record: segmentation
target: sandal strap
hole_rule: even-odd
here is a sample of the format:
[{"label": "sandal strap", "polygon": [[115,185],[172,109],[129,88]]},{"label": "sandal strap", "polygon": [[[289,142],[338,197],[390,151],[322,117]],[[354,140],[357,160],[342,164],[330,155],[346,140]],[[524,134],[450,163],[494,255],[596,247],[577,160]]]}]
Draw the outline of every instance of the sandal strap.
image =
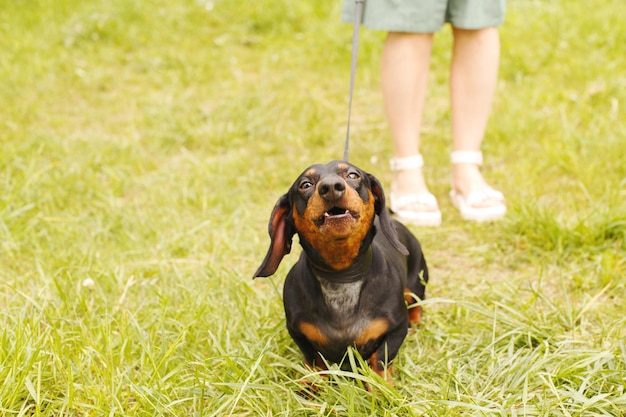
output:
[{"label": "sandal strap", "polygon": [[421,154],[411,155],[413,156],[403,157],[393,157],[390,161],[390,166],[392,171],[399,171],[416,168],[422,168],[424,165],[424,160]]},{"label": "sandal strap", "polygon": [[451,160],[452,164],[467,164],[482,165],[483,161],[483,155],[481,151],[466,151],[460,150],[458,151],[453,151],[451,154]]},{"label": "sandal strap", "polygon": [[391,200],[392,206],[396,208],[396,210],[401,210],[405,209],[409,206],[416,204],[438,208],[436,197],[432,194],[428,192],[416,194],[409,194],[397,197],[391,194]]},{"label": "sandal strap", "polygon": [[466,201],[469,206],[474,206],[482,203],[488,200],[493,200],[502,203],[504,202],[504,198],[503,194],[499,191],[492,188],[488,188],[481,190],[477,190],[469,193],[465,198]]}]

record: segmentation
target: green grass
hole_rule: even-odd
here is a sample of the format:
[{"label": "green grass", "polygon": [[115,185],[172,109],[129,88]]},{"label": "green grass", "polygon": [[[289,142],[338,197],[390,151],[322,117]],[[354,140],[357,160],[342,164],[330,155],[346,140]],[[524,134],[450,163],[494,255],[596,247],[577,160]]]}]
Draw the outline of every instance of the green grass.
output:
[{"label": "green grass", "polygon": [[[276,276],[265,280],[250,280],[267,247],[266,223],[274,203],[300,171],[312,163],[341,158],[345,126],[352,27],[339,22],[339,2],[140,0],[0,0],[0,381],[0,416],[112,415],[415,416],[626,416],[626,126],[623,122],[626,99],[626,31],[622,1],[511,0],[502,35],[502,63],[497,97],[485,145],[485,176],[508,197],[510,212],[504,222],[484,226],[463,223],[445,197],[449,186],[450,129],[447,90],[451,37],[448,27],[437,35],[424,131],[428,181],[440,199],[445,224],[439,229],[414,229],[423,244],[432,271],[423,325],[406,339],[394,366],[393,388],[368,371],[345,372],[333,367],[326,378],[308,370],[285,329],[281,298],[282,278],[297,256],[288,256]],[[382,33],[364,30],[361,39],[353,116],[351,160],[389,184],[391,146],[382,108],[378,71]],[[316,383],[318,390],[310,399],[298,395],[306,381]],[[357,369],[361,358],[350,356]]]}]

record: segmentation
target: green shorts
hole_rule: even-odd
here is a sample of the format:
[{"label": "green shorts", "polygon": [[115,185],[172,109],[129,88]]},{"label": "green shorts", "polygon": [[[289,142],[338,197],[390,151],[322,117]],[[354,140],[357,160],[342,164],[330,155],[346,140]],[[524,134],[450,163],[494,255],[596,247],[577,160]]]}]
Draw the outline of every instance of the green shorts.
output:
[{"label": "green shorts", "polygon": [[[505,0],[364,0],[362,23],[368,28],[393,32],[430,33],[438,31],[446,22],[460,29],[478,29],[497,26],[503,23],[505,11]],[[343,0],[342,20],[346,22],[354,22],[355,0]]]}]

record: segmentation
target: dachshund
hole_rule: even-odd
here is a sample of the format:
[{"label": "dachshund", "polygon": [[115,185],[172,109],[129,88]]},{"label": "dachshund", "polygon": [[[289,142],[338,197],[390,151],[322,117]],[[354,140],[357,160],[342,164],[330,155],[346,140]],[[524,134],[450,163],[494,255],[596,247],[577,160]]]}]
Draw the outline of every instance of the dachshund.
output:
[{"label": "dachshund", "polygon": [[385,204],[385,196],[380,181],[372,175],[345,161],[332,161],[327,164],[312,165],[301,174],[286,193],[280,197],[271,214],[269,224],[270,245],[264,260],[253,277],[267,277],[274,274],[284,256],[290,252],[294,234],[298,234],[303,250],[299,259],[288,273],[284,284],[283,299],[288,332],[303,353],[308,366],[325,370],[327,361],[341,364],[349,347],[354,348],[376,373],[390,383],[391,362],[395,357],[410,327],[420,322],[422,311],[419,301],[425,298],[425,285],[428,281],[428,269],[419,241],[404,225],[393,219]]}]

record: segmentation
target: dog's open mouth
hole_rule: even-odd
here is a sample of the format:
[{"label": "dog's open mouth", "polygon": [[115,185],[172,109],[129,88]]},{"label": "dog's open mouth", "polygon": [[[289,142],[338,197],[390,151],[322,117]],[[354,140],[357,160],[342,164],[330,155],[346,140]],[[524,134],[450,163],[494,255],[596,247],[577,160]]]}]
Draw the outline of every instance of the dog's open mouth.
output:
[{"label": "dog's open mouth", "polygon": [[350,219],[356,219],[357,215],[348,209],[334,206],[323,214],[319,219],[319,224],[322,225],[326,223],[331,222],[342,221]]}]

